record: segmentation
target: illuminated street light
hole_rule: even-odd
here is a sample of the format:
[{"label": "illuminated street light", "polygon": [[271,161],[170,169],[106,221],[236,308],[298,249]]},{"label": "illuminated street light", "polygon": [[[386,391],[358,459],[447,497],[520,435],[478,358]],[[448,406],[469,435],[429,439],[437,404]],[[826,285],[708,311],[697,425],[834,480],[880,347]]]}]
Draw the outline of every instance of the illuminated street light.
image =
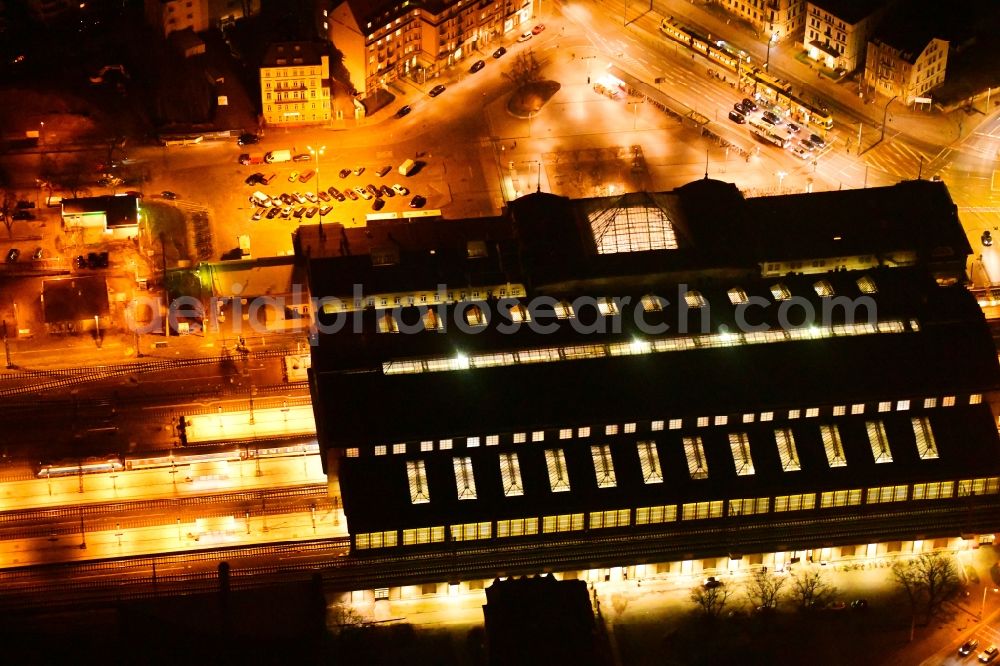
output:
[{"label": "illuminated street light", "polygon": [[[985,604],[987,593],[991,588],[988,586],[984,586],[984,588],[981,606],[979,617],[980,621],[983,618],[985,609]],[[1000,592],[1000,588],[995,587],[991,590],[995,593]]]},{"label": "illuminated street light", "polygon": [[[307,146],[308,152],[314,157],[315,164],[317,194],[321,191],[320,168],[318,160],[325,152],[326,147],[325,145],[313,150],[312,146]],[[324,236],[324,233],[322,223],[322,214],[319,217],[319,232],[321,240]]]},{"label": "illuminated street light", "polygon": [[787,173],[783,171],[778,171],[774,174],[778,177],[779,183],[779,190],[780,190],[783,184],[783,180],[787,175]]},{"label": "illuminated street light", "polygon": [[764,65],[765,70],[769,69],[768,68],[769,62],[769,58],[772,45],[776,42],[777,37],[777,33],[772,33],[767,43],[767,52],[766,61]]}]

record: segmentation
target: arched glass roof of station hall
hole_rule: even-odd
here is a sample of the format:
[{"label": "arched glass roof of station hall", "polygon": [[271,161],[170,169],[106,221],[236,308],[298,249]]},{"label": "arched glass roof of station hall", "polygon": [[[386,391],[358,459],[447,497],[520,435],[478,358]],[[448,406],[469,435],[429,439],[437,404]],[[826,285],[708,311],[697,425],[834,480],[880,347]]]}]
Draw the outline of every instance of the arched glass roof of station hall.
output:
[{"label": "arched glass roof of station hall", "polygon": [[587,216],[599,255],[654,250],[677,249],[678,245],[674,227],[665,210],[657,205],[649,198],[638,200],[622,196],[614,204],[604,208],[590,211]]}]

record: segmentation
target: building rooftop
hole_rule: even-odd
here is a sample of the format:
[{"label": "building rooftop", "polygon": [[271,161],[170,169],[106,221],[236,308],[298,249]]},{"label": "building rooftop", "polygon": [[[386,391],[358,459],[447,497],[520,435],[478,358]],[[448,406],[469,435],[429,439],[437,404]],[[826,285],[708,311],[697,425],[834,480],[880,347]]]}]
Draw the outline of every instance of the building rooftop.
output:
[{"label": "building rooftop", "polygon": [[856,24],[888,4],[888,0],[807,0],[813,5],[850,25]]},{"label": "building rooftop", "polygon": [[928,0],[918,0],[898,3],[890,10],[880,23],[874,34],[873,40],[892,46],[900,52],[900,57],[911,64],[915,63],[930,41],[935,38],[947,39],[949,31],[948,25],[951,21],[952,9],[942,9],[942,4]]},{"label": "building rooftop", "polygon": [[261,68],[274,67],[284,67],[292,65],[314,66],[321,64],[322,57],[328,55],[327,48],[325,44],[310,42],[283,42],[269,45],[262,59]]},{"label": "building rooftop", "polygon": [[44,310],[44,319],[46,323],[75,322],[85,320],[92,320],[96,317],[107,317],[110,311],[107,282],[102,276],[84,276],[80,277],[44,280],[42,298]]},{"label": "building rooftop", "polygon": [[123,195],[115,196],[106,195],[101,196],[71,199],[63,199],[61,203],[63,216],[69,215],[104,214],[107,228],[134,226],[138,225],[138,211],[139,201],[137,197],[130,195]]}]

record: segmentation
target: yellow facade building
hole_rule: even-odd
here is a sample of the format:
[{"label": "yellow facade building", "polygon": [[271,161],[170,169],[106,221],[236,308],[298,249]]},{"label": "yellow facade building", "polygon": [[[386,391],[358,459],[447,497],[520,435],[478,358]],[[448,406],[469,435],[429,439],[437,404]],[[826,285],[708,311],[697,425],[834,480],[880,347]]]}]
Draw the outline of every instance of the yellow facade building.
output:
[{"label": "yellow facade building", "polygon": [[273,126],[325,123],[331,119],[330,59],[325,44],[305,42],[274,43],[267,49],[260,70],[260,76],[263,116],[266,124]]}]

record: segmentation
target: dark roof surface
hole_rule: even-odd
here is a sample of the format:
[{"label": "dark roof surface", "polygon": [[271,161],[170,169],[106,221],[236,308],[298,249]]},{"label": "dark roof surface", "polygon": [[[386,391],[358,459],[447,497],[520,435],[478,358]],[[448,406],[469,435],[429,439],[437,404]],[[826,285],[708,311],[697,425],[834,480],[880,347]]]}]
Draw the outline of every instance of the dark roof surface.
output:
[{"label": "dark roof surface", "polygon": [[324,44],[312,42],[284,42],[269,45],[262,60],[261,67],[285,67],[300,64],[304,66],[313,66],[321,64],[321,57],[328,54],[327,48]]},{"label": "dark roof surface", "polygon": [[945,5],[935,0],[908,0],[896,4],[881,21],[874,34],[874,39],[898,49],[902,58],[912,65],[933,38],[948,39],[949,24],[953,14],[962,11],[951,5]]},{"label": "dark roof surface", "polygon": [[829,13],[848,24],[855,24],[888,4],[888,0],[807,0],[812,4],[824,11]]},{"label": "dark roof surface", "polygon": [[120,226],[134,226],[138,224],[138,198],[131,195],[114,196],[106,195],[102,196],[70,199],[63,199],[62,204],[62,214],[98,213],[102,212],[105,214],[107,227],[112,228]]},{"label": "dark roof surface", "polygon": [[96,316],[106,317],[109,312],[108,288],[105,279],[99,276],[85,276],[83,277],[54,279],[43,281],[44,318],[46,323],[54,323],[92,319]]}]

